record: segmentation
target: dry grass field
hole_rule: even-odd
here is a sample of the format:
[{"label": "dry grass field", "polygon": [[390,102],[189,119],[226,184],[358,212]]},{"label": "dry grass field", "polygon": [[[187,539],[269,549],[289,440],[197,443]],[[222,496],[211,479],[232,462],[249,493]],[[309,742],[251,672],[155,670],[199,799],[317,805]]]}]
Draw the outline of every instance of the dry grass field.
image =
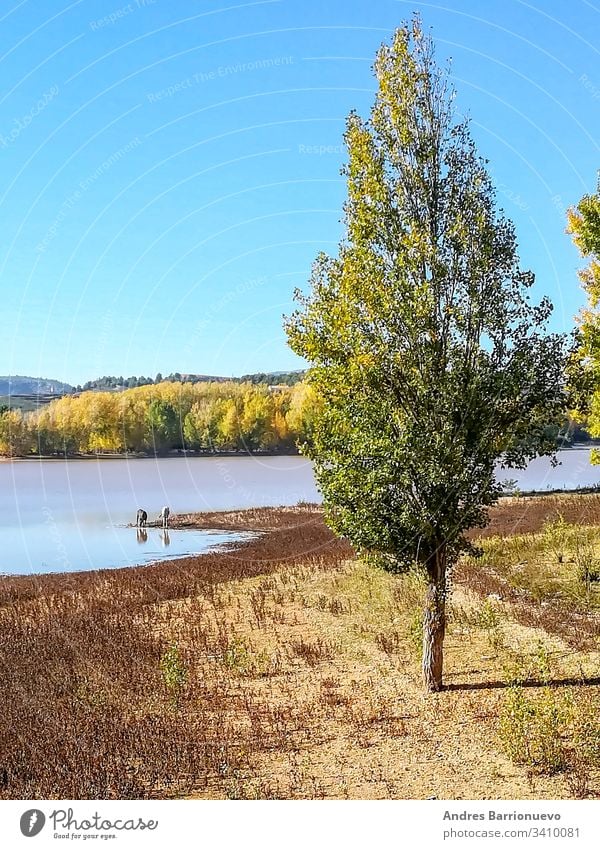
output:
[{"label": "dry grass field", "polygon": [[390,575],[356,559],[348,545],[334,538],[323,524],[320,508],[310,506],[176,517],[179,525],[257,531],[256,536],[238,548],[144,567],[67,575],[0,579],[0,656],[2,664],[0,734],[0,798],[472,798],[579,798],[600,796],[600,592],[595,570],[600,560],[600,496],[507,499],[493,511],[491,524],[482,535],[483,558],[463,560],[454,577],[445,656],[445,690],[424,695],[420,680],[420,610],[424,583],[418,574]]}]

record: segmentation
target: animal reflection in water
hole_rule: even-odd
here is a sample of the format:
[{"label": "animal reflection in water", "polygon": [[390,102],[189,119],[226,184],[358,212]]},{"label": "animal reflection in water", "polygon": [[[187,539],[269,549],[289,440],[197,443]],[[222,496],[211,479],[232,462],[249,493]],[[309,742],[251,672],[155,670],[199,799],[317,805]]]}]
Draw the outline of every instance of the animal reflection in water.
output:
[{"label": "animal reflection in water", "polygon": [[[139,544],[144,544],[148,542],[148,533],[146,528],[136,528],[136,539]],[[159,537],[162,547],[168,547],[171,543],[169,531],[168,529],[164,529],[159,532]]]}]

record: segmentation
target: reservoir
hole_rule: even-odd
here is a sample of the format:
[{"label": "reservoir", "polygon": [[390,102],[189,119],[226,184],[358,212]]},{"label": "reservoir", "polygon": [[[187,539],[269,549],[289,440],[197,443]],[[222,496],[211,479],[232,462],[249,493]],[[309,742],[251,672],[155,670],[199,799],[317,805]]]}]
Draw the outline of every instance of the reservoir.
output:
[{"label": "reservoir", "polygon": [[[200,530],[170,530],[167,536],[158,528],[148,528],[145,537],[132,528],[138,506],[146,510],[150,521],[156,519],[163,505],[168,505],[173,513],[212,511],[262,506],[292,505],[302,501],[321,501],[309,460],[296,456],[226,456],[218,457],[182,457],[137,459],[21,460],[0,462],[0,574],[23,574],[119,567],[198,553],[239,538],[238,534]],[[538,458],[524,470],[498,470],[498,479],[515,481],[519,490],[576,489],[600,484],[600,467],[590,465],[587,447],[559,451],[560,465],[552,469],[548,458]]]},{"label": "reservoir", "polygon": [[146,536],[127,526],[135,522],[138,506],[147,511],[149,522],[156,519],[163,505],[168,505],[173,513],[210,511],[259,506],[286,505],[320,500],[309,461],[299,457],[228,456],[216,457],[126,459],[42,460],[33,459],[0,462],[0,574],[27,574],[85,570],[126,566],[203,552],[221,544],[237,540],[240,535],[218,531],[172,529],[166,536],[159,528],[147,528]]}]

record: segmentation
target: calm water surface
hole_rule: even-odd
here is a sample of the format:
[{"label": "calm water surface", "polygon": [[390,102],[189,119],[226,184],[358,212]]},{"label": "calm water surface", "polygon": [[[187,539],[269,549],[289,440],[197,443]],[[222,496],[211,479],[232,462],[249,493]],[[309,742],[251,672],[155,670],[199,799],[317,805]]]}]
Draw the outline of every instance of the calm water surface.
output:
[{"label": "calm water surface", "polygon": [[[134,521],[137,507],[145,508],[151,521],[165,504],[175,513],[289,504],[320,500],[309,461],[299,457],[220,457],[196,458],[73,460],[36,460],[0,462],[0,573],[23,574],[125,566],[201,552],[220,544],[238,539],[238,535],[213,531],[170,531],[166,537],[159,529],[148,528],[146,538],[125,525]],[[521,490],[569,489],[600,484],[600,468],[589,465],[589,449],[570,449],[559,453],[561,464],[553,469],[546,458],[536,460],[524,471],[498,470],[500,480],[513,479]]]},{"label": "calm water surface", "polygon": [[173,513],[221,510],[253,506],[294,504],[301,500],[319,501],[310,462],[300,457],[219,457],[215,458],[196,458],[73,460],[33,460],[0,462],[0,573],[20,574],[118,567],[201,552],[216,545],[238,539],[239,535],[214,531],[172,530],[166,537],[157,529],[147,528],[147,539],[126,525],[134,521],[138,507],[145,509],[150,520],[155,519],[163,505],[169,505]]},{"label": "calm water surface", "polygon": [[590,448],[573,448],[559,451],[557,457],[560,464],[553,468],[548,458],[538,458],[530,463],[525,470],[500,469],[496,472],[500,480],[514,480],[521,491],[539,491],[559,489],[572,490],[583,487],[600,486],[600,466],[592,466],[589,460]]}]

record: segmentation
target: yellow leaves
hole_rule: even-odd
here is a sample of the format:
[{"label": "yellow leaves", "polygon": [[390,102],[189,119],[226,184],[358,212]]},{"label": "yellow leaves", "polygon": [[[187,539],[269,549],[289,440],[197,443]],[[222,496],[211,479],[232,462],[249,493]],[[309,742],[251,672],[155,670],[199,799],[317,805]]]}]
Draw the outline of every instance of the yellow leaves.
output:
[{"label": "yellow leaves", "polygon": [[290,430],[284,414],[280,411],[276,411],[273,417],[273,427],[275,435],[278,441],[283,441],[287,440],[290,434]]},{"label": "yellow leaves", "polygon": [[378,362],[376,357],[370,352],[362,350],[358,350],[353,356],[349,364],[349,371],[352,383],[356,382],[360,384],[361,380],[373,369],[378,367]]},{"label": "yellow leaves", "polygon": [[313,386],[307,383],[300,383],[292,387],[290,395],[290,402],[288,411],[286,415],[286,424],[291,434],[297,437],[304,437],[306,433],[315,417],[319,415],[323,405],[322,401],[318,396]]},{"label": "yellow leaves", "polygon": [[579,276],[590,299],[590,307],[596,308],[600,299],[600,263],[597,259],[592,259],[587,267],[583,269],[579,272]]},{"label": "yellow leaves", "polygon": [[273,418],[274,414],[274,403],[273,396],[265,390],[259,390],[255,388],[245,393],[243,404],[243,412],[241,418],[241,429],[243,434],[250,433],[256,429],[267,430],[269,425]]},{"label": "yellow leaves", "polygon": [[235,447],[239,436],[240,430],[238,410],[234,399],[227,399],[223,405],[223,415],[219,423],[219,435],[221,436],[226,447]]},{"label": "yellow leaves", "polygon": [[570,207],[567,211],[567,232],[573,236],[573,240],[577,247],[581,249],[581,232],[583,224],[583,219],[577,208]]},{"label": "yellow leaves", "polygon": [[600,192],[593,195],[585,195],[575,208],[570,208],[567,212],[567,218],[568,224],[567,231],[573,236],[573,240],[584,256],[600,253]]},{"label": "yellow leaves", "polygon": [[394,129],[395,140],[400,142],[401,147],[408,148],[414,139],[414,112],[422,86],[428,83],[428,75],[421,66],[422,54],[426,52],[425,39],[417,19],[409,26],[396,29],[391,46],[383,45],[377,55],[374,68],[378,81],[378,90],[376,106],[373,111],[373,123],[384,128],[388,120]]},{"label": "yellow leaves", "polygon": [[584,257],[591,256],[588,266],[579,273],[580,278],[590,298],[590,305],[595,309],[600,298],[600,192],[593,195],[587,195],[582,198],[576,208],[570,208],[567,213],[567,231],[573,236],[573,241]]},{"label": "yellow leaves", "polygon": [[28,426],[28,422],[25,416],[18,410],[11,409],[0,415],[0,454],[7,456],[20,456],[28,453],[33,447],[33,436]]},{"label": "yellow leaves", "polygon": [[567,213],[567,230],[583,256],[591,258],[587,266],[578,273],[588,297],[588,307],[580,312],[578,320],[581,331],[581,347],[578,355],[585,363],[573,374],[574,386],[580,386],[581,397],[588,397],[592,393],[590,425],[590,431],[595,435],[600,432],[600,417],[597,409],[600,404],[600,386],[596,377],[600,372],[600,316],[597,311],[600,300],[600,191],[593,195],[583,196],[576,208],[570,208]]},{"label": "yellow leaves", "polygon": [[185,441],[188,448],[236,449],[243,448],[258,449],[284,443],[292,445],[296,438],[303,439],[318,406],[314,389],[302,384],[270,390],[264,385],[231,383],[190,384],[168,383],[133,388],[122,392],[86,392],[78,396],[67,396],[43,407],[36,412],[24,415],[16,410],[0,415],[0,455],[19,456],[39,450],[43,453],[108,453],[153,450],[148,438],[148,418],[154,408],[168,407],[177,420],[168,441],[177,447]]},{"label": "yellow leaves", "polygon": [[433,257],[433,246],[431,245],[429,231],[417,222],[413,220],[410,227],[407,231],[404,238],[404,243],[409,255],[418,256],[421,260],[426,257]]}]

